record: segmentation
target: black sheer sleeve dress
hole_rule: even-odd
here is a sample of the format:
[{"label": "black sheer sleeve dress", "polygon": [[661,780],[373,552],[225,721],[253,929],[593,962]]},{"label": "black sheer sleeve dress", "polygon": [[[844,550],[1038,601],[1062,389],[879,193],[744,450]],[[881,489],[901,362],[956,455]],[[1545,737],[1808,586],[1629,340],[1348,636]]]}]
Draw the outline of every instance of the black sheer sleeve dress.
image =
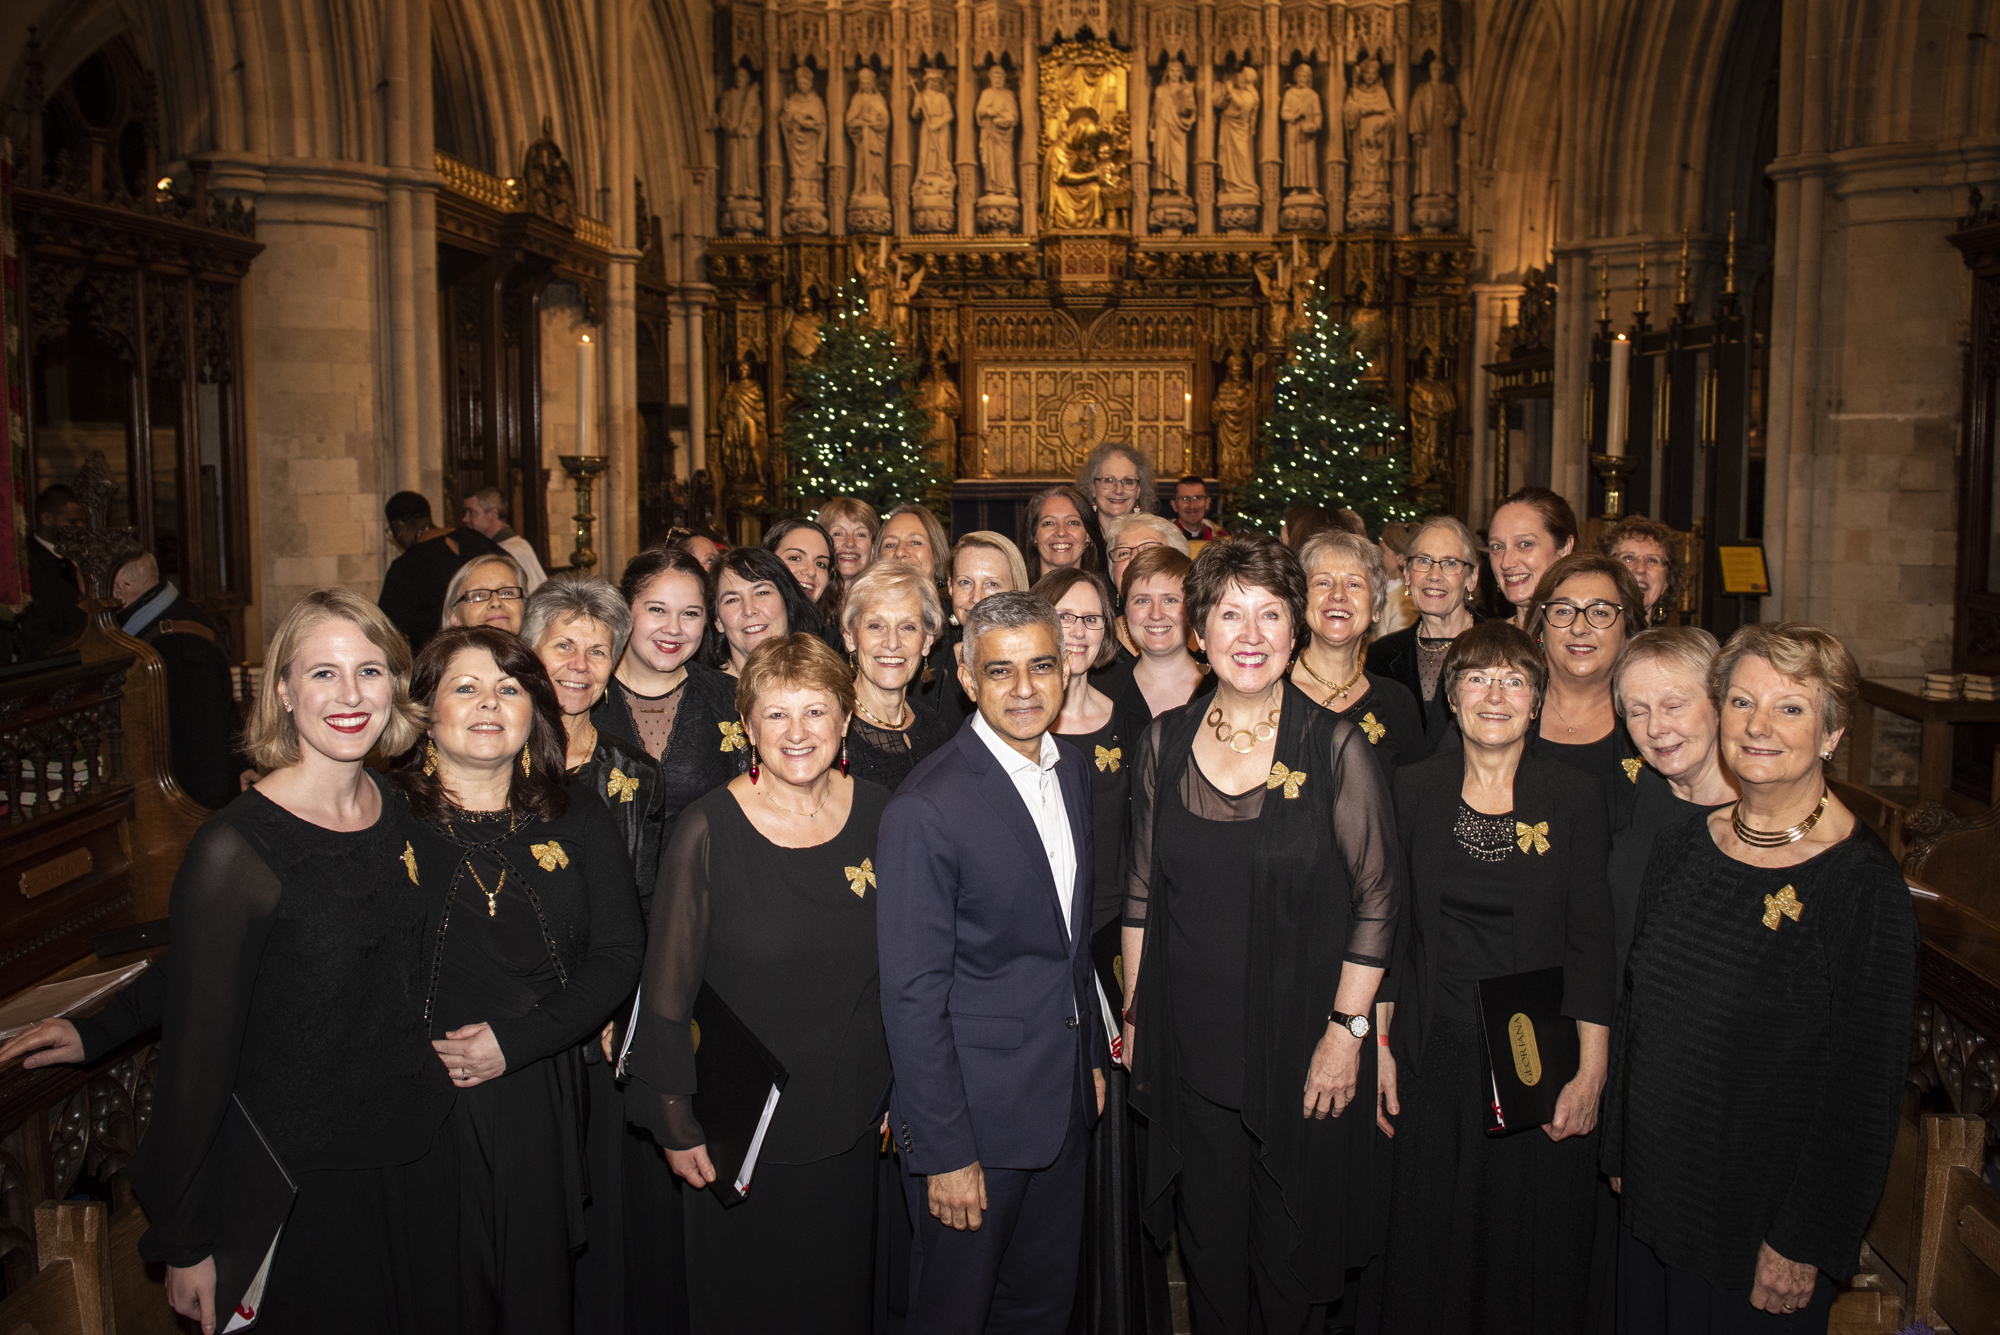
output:
[{"label": "black sheer sleeve dress", "polygon": [[599,731],[620,737],[654,757],[659,766],[665,795],[662,814],[662,848],[669,837],[683,808],[747,769],[749,748],[735,705],[736,680],[714,669],[690,661],[682,684],[663,697],[644,697],[632,692],[613,674],[604,697],[592,711],[590,720]]},{"label": "black sheer sleeve dress", "polygon": [[[849,819],[827,842],[808,848],[782,848],[760,834],[729,789],[713,793],[686,811],[664,859],[648,947],[637,1027],[627,1065],[629,1113],[663,1146],[686,1151],[707,1141],[693,1112],[694,1052],[689,1016],[702,985],[711,987],[787,1068],[789,1079],[765,1139],[748,1199],[726,1211],[710,1192],[686,1192],[690,1320],[695,1331],[809,1331],[863,1335],[872,1319],[877,1136],[891,1074],[882,1021],[875,937],[874,853],[879,822],[891,794],[868,782],[855,782]],[[782,1258],[783,1282],[772,1282],[773,1258]]]},{"label": "black sheer sleeve dress", "polygon": [[553,821],[501,812],[453,812],[441,822],[411,820],[413,858],[427,884],[439,886],[446,902],[431,948],[430,1037],[482,1022],[489,1024],[507,1062],[502,1076],[460,1092],[449,1125],[459,1144],[463,1181],[459,1280],[471,1330],[539,1335],[572,1330],[572,1251],[584,1244],[583,1074],[581,1049],[629,997],[637,977],[644,933],[624,839],[604,803],[572,786],[567,811]]},{"label": "black sheer sleeve dress", "polygon": [[893,794],[919,762],[952,738],[962,720],[951,702],[930,703],[911,698],[906,701],[907,725],[900,729],[880,726],[855,713],[850,719],[847,741],[850,776],[873,784]]},{"label": "black sheer sleeve dress", "polygon": [[115,993],[103,1008],[93,1015],[72,1020],[84,1052],[83,1064],[93,1064],[105,1054],[161,1025],[168,992],[170,952],[156,957],[148,968],[129,984]]},{"label": "black sheer sleeve dress", "polygon": [[453,1286],[432,1281],[457,1265],[457,1145],[440,1131],[457,1097],[424,1032],[424,995],[435,892],[409,872],[397,802],[385,791],[382,816],[366,831],[336,832],[311,824],[252,789],[198,830],[177,875],[171,902],[174,968],[168,972],[155,1111],[132,1168],[133,1187],[151,1223],[140,1246],[146,1260],[187,1268],[208,1257],[233,1179],[257,1150],[219,1133],[232,1098],[239,1100],[299,1188],[267,1285],[260,1331],[432,1331],[455,1328],[459,1314]]}]

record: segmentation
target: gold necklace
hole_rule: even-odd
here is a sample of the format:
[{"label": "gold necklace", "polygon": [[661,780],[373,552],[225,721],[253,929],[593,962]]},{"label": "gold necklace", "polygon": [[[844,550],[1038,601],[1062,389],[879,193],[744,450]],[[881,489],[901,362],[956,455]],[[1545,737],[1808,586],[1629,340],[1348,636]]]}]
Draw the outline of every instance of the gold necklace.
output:
[{"label": "gold necklace", "polygon": [[1830,797],[1830,789],[1823,789],[1823,794],[1815,809],[1800,822],[1784,830],[1774,832],[1758,830],[1747,825],[1742,819],[1740,799],[1732,809],[1732,828],[1737,837],[1748,846],[1760,848],[1782,847],[1799,841],[1813,828],[1826,810]]},{"label": "gold necklace", "polygon": [[469,858],[466,865],[473,876],[476,884],[487,898],[489,907],[489,917],[497,917],[497,897],[505,882],[508,870],[504,868],[497,883],[490,890],[485,884]]},{"label": "gold necklace", "polygon": [[779,809],[795,816],[815,821],[819,812],[824,808],[825,800],[823,799],[819,806],[809,812],[797,810],[777,801],[769,788],[760,789],[768,801]]},{"label": "gold necklace", "polygon": [[892,724],[881,720],[856,698],[856,710],[867,720],[877,726],[889,731],[900,731],[907,727],[910,721],[909,715],[910,711],[906,700],[902,702],[903,707],[899,714],[899,722]]},{"label": "gold necklace", "polygon": [[[1237,754],[1248,754],[1260,744],[1273,738],[1277,732],[1282,706],[1282,695],[1280,702],[1270,710],[1266,719],[1254,723],[1250,729],[1233,729],[1224,718],[1219,705],[1212,709],[1205,720],[1206,725],[1214,729],[1216,739]],[[1240,746],[1236,743],[1239,738],[1246,739],[1247,745]]]},{"label": "gold necklace", "polygon": [[1337,685],[1319,674],[1310,663],[1308,654],[1301,653],[1298,661],[1312,677],[1330,692],[1327,703],[1334,699],[1347,697],[1350,691],[1361,678],[1365,670],[1365,656],[1358,665],[1354,673],[1345,684]]}]

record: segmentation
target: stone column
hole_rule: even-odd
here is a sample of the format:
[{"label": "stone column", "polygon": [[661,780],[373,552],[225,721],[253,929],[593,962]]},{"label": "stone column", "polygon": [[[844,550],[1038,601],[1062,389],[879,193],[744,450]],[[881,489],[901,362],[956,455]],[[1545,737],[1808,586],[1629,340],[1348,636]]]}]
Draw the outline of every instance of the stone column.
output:
[{"label": "stone column", "polygon": [[[1039,56],[1041,25],[1041,8],[1038,0],[1030,0],[1026,15],[1024,48],[1021,54],[1020,94],[1021,124],[1017,158],[1022,215],[1022,237],[1033,238],[1039,233],[1040,143],[1042,120],[1039,102]],[[968,394],[964,400],[967,418],[971,416],[972,398]]]},{"label": "stone column", "polygon": [[1259,140],[1260,145],[1259,162],[1263,212],[1261,229],[1269,235],[1278,231],[1282,186],[1279,109],[1284,87],[1279,64],[1280,20],[1278,0],[1265,0],[1263,8],[1263,32],[1265,48]]},{"label": "stone column", "polygon": [[1213,97],[1215,87],[1214,58],[1215,0],[1200,0],[1198,11],[1198,49],[1196,54],[1198,115],[1195,132],[1194,179],[1198,236],[1214,236],[1216,183],[1215,146],[1216,120]]},{"label": "stone column", "polygon": [[707,440],[708,377],[706,367],[705,312],[714,301],[715,289],[708,283],[683,283],[681,287],[687,333],[685,345],[686,402],[688,409],[688,478],[692,478],[693,472],[707,467]]},{"label": "stone column", "polygon": [[1345,201],[1347,158],[1345,150],[1344,97],[1346,86],[1346,9],[1336,3],[1329,8],[1329,49],[1326,63],[1324,97],[1326,132],[1324,156],[1324,192],[1327,198],[1329,230],[1344,231],[1346,212]]},{"label": "stone column", "polygon": [[909,115],[910,81],[907,50],[908,14],[905,0],[892,0],[892,63],[888,102],[890,109],[890,190],[894,234],[907,237],[911,229],[910,194],[913,170],[911,155],[911,124]]},{"label": "stone column", "polygon": [[1142,3],[1134,6],[1133,19],[1136,29],[1133,42],[1134,58],[1128,86],[1129,123],[1131,127],[1131,159],[1129,177],[1132,200],[1130,223],[1134,241],[1143,240],[1149,233],[1150,192],[1150,63],[1148,7]]},{"label": "stone column", "polygon": [[780,67],[778,0],[765,0],[763,15],[764,37],[765,154],[764,171],[764,191],[767,235],[772,238],[781,237],[785,195],[785,168],[779,112],[783,96],[784,71]]},{"label": "stone column", "polygon": [[829,66],[826,97],[828,108],[828,171],[827,180],[829,229],[831,236],[845,235],[850,173],[848,160],[849,144],[845,126],[847,91],[848,56],[844,39],[844,20],[839,0],[829,0],[828,33]]},{"label": "stone column", "polygon": [[975,233],[974,210],[979,188],[979,172],[974,111],[977,95],[974,79],[972,48],[972,0],[958,0],[955,8],[956,94],[954,111],[957,233],[970,236]]},{"label": "stone column", "polygon": [[1410,167],[1407,125],[1410,90],[1410,53],[1411,9],[1410,0],[1400,0],[1396,8],[1392,56],[1394,62],[1391,92],[1395,113],[1392,137],[1392,227],[1397,234],[1410,231]]}]

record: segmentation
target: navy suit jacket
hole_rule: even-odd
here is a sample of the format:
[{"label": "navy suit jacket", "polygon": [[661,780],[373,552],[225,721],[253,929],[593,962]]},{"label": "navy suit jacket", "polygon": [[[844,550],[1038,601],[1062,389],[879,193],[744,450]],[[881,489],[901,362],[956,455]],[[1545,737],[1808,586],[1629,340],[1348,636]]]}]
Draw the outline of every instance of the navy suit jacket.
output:
[{"label": "navy suit jacket", "polygon": [[955,1171],[977,1161],[985,1168],[1040,1170],[1055,1161],[1062,1148],[1080,1079],[1088,1124],[1097,1117],[1090,1071],[1103,1066],[1105,1045],[1089,952],[1094,860],[1088,767],[1080,752],[1059,740],[1058,778],[1077,856],[1067,932],[1050,866],[1031,814],[1006,771],[968,721],[952,741],[924,760],[902,784],[883,815],[877,842],[877,927],[883,1015],[894,1073],[891,1116],[906,1172],[928,1175]]}]

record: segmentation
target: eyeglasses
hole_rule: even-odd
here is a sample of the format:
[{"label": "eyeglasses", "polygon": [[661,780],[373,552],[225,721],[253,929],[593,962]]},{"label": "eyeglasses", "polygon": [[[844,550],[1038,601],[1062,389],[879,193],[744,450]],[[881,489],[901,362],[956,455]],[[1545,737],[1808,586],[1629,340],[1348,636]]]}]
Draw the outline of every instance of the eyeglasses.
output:
[{"label": "eyeglasses", "polygon": [[1121,489],[1138,487],[1138,480],[1137,476],[1115,477],[1100,474],[1096,480],[1096,485],[1103,487],[1111,487]]},{"label": "eyeglasses", "polygon": [[1668,562],[1660,556],[1629,551],[1617,554],[1619,559],[1630,568],[1642,568],[1655,571],[1664,569]]},{"label": "eyeglasses", "polygon": [[497,588],[476,588],[464,590],[458,601],[462,603],[482,604],[496,598],[502,601],[515,601],[524,598],[524,590],[519,586],[504,586]]},{"label": "eyeglasses", "polygon": [[1459,571],[1471,568],[1472,563],[1453,557],[1436,558],[1426,555],[1414,555],[1407,558],[1407,565],[1414,571],[1420,574],[1428,574],[1434,566],[1448,576],[1456,575]]},{"label": "eyeglasses", "polygon": [[1102,614],[1077,614],[1066,611],[1058,611],[1057,616],[1063,628],[1068,629],[1080,625],[1087,630],[1097,630],[1102,628],[1106,619]]},{"label": "eyeglasses", "polygon": [[1520,674],[1511,674],[1499,677],[1490,677],[1480,672],[1467,672],[1462,674],[1460,680],[1462,688],[1469,688],[1476,692],[1486,691],[1496,684],[1506,693],[1517,693],[1529,690],[1528,680]]},{"label": "eyeglasses", "polygon": [[1113,561],[1120,562],[1128,561],[1139,552],[1164,545],[1161,541],[1154,541],[1142,544],[1127,546],[1122,546],[1112,549],[1110,556]]},{"label": "eyeglasses", "polygon": [[1547,624],[1560,628],[1571,627],[1580,611],[1590,626],[1600,629],[1609,628],[1619,620],[1624,610],[1622,605],[1603,601],[1594,601],[1584,606],[1564,601],[1553,601],[1543,607],[1543,616]]}]

